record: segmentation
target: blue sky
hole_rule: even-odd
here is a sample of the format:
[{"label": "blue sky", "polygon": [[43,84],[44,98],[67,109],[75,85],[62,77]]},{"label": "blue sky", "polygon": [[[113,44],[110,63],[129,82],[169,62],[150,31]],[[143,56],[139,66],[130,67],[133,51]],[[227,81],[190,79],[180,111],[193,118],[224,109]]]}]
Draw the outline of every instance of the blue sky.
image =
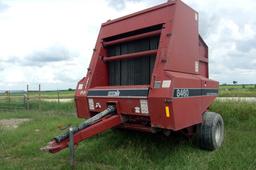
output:
[{"label": "blue sky", "polygon": [[[89,63],[101,23],[142,9],[166,2],[166,0],[98,0],[93,1],[75,0],[0,0],[0,90],[17,89],[25,89],[27,84],[35,85],[41,83],[43,89],[61,89],[74,88],[78,80],[84,76]],[[219,0],[183,0],[189,5],[199,12],[200,29],[200,33],[203,37],[209,46],[210,68],[210,77],[224,83],[232,83],[233,79],[241,83],[256,83],[256,0],[227,0],[223,1]]]}]

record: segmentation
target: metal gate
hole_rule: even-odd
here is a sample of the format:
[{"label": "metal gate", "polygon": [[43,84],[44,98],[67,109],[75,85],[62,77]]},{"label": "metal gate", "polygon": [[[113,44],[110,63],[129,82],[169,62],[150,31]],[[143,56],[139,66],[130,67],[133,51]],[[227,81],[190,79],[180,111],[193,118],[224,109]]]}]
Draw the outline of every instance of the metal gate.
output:
[{"label": "metal gate", "polygon": [[11,91],[7,90],[9,91],[0,91],[0,110],[8,110],[25,109],[27,106],[27,92],[25,91]]}]

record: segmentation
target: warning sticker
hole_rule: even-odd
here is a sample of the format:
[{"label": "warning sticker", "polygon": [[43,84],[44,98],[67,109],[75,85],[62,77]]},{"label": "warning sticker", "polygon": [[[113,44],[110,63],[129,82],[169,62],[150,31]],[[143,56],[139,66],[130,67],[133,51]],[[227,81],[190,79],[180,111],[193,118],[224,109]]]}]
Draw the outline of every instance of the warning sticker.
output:
[{"label": "warning sticker", "polygon": [[162,84],[162,88],[169,88],[171,84],[171,80],[163,80]]},{"label": "warning sticker", "polygon": [[83,84],[79,84],[78,86],[78,90],[84,89],[83,88]]}]

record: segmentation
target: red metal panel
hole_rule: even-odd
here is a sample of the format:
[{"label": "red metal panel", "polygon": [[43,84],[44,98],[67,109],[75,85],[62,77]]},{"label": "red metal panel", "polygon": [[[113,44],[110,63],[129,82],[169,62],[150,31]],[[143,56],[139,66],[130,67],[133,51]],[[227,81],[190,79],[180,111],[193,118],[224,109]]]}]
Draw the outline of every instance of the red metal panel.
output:
[{"label": "red metal panel", "polygon": [[101,106],[101,108],[96,108],[93,110],[90,111],[96,112],[100,112],[106,109],[107,107],[107,103],[118,103],[119,111],[118,109],[118,114],[136,115],[145,116],[149,116],[149,114],[145,114],[139,113],[138,115],[135,111],[135,107],[140,107],[140,99],[132,98],[115,98],[107,97],[109,98],[97,97],[92,97],[94,101],[94,103],[99,103]]},{"label": "red metal panel", "polygon": [[76,88],[75,97],[76,112],[78,117],[81,118],[87,118],[91,117],[90,113],[88,109],[88,104],[87,100],[85,96],[85,94],[88,88],[88,77],[84,77],[83,79],[79,81]]},{"label": "red metal panel", "polygon": [[169,21],[173,18],[172,15],[174,12],[173,2],[172,4],[165,4],[160,6],[162,7],[158,8],[154,8],[151,10],[140,12],[135,15],[132,15],[128,17],[125,17],[125,19],[119,19],[114,22],[115,21],[110,22],[112,21],[106,23],[102,25],[102,33],[104,37],[103,38],[109,37],[131,31],[143,28],[168,22]]},{"label": "red metal panel", "polygon": [[199,42],[198,27],[197,12],[193,10],[182,2],[180,1],[176,1],[175,9],[175,13],[173,21],[173,26],[172,35],[170,38],[170,44],[169,44],[167,52],[168,58],[167,62],[165,66],[165,70],[169,70],[186,73],[197,74],[198,74],[195,70],[195,62],[199,60],[199,53],[198,46]]},{"label": "red metal panel", "polygon": [[199,56],[200,66],[199,64],[200,75],[201,75],[208,78],[209,77],[208,66],[208,48],[206,44],[201,37],[200,35],[199,38]]},{"label": "red metal panel", "polygon": [[[213,102],[215,100],[216,96],[202,96],[201,106],[201,110],[200,112],[202,113],[206,111]],[[201,76],[200,79],[201,77],[201,87],[204,88],[219,88],[219,83],[217,81],[211,80],[207,78]]]},{"label": "red metal panel", "polygon": [[136,17],[143,14],[151,12],[156,10],[159,11],[159,9],[164,8],[168,6],[175,5],[175,1],[173,0],[168,0],[167,3],[162,4],[146,9],[142,10],[138,12],[136,12],[132,14],[127,15],[116,19],[107,21],[107,22],[102,24],[102,26],[108,25],[111,24],[122,21],[122,20],[126,20],[133,17]]},{"label": "red metal panel", "polygon": [[[157,105],[153,105],[150,110],[154,113],[159,111],[158,115],[151,115],[151,120],[152,124],[156,127],[160,127],[170,129],[177,130],[196,124],[201,122],[201,115],[200,111],[201,105],[201,101],[200,97],[182,98],[181,99],[177,98],[173,98],[173,89],[176,88],[201,88],[201,82],[200,78],[195,75],[193,76],[189,74],[180,73],[174,72],[166,72],[167,76],[168,74],[168,79],[171,79],[172,83],[171,90],[167,93],[164,95],[159,92],[159,89],[153,89],[151,93],[152,95],[161,97],[162,96],[166,96],[166,100],[167,99],[169,98],[171,111],[171,117],[169,118],[166,117],[164,107],[165,107],[163,99],[162,98],[161,104],[157,103]],[[157,102],[158,98],[157,98],[152,101],[152,104]]]},{"label": "red metal panel", "polygon": [[204,62],[200,61],[199,64],[199,71],[200,75],[205,76],[203,77],[208,77],[208,62]]},{"label": "red metal panel", "polygon": [[165,111],[165,107],[167,104],[169,105],[170,103],[166,103],[166,100],[163,98],[150,98],[149,101],[149,108],[151,113],[150,118],[151,116],[151,126],[156,128],[169,129],[175,129],[174,118],[175,118],[173,114],[172,107],[170,107],[170,117],[168,118],[167,119]]}]

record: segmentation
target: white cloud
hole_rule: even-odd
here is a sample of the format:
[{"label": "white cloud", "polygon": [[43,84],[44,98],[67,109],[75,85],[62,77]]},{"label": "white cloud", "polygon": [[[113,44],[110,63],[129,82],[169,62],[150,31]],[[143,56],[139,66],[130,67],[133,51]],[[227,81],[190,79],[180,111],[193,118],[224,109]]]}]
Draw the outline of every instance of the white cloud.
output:
[{"label": "white cloud", "polygon": [[[31,1],[25,0],[21,1],[15,0],[13,1],[2,1],[8,4],[9,8],[0,14],[0,54],[1,62],[0,66],[1,72],[0,74],[2,83],[0,85],[0,89],[5,88],[11,88],[5,86],[12,84],[12,88],[26,88],[19,85],[34,82],[49,84],[55,83],[57,89],[59,86],[67,88],[70,86],[75,87],[76,81],[83,77],[89,63],[100,26],[100,24],[111,18],[115,18],[145,8],[146,4],[139,2],[126,2],[123,11],[116,10],[110,7],[107,1],[102,0],[94,1],[86,1],[78,0],[72,1],[68,0],[62,1],[58,0],[52,1]],[[56,57],[57,52],[54,53],[48,50],[57,46],[65,48],[64,50],[74,52],[69,56],[69,60],[65,60],[54,63],[41,62],[37,56],[43,56],[44,60],[50,59]],[[36,68],[39,64],[41,68]],[[66,82],[71,80],[72,83]],[[15,84],[19,82],[21,84]]]},{"label": "white cloud", "polygon": [[253,0],[246,0],[242,1],[236,0],[209,0],[205,1],[201,0],[184,0],[190,5],[199,12],[200,17],[200,31],[209,47],[210,67],[210,77],[224,83],[230,83],[234,80],[236,80],[240,83],[256,83],[256,64],[254,61],[256,60],[256,24],[255,20],[256,14],[256,2]]},{"label": "white cloud", "polygon": [[[101,23],[105,22],[109,19],[113,19],[167,1],[165,0],[99,0],[95,1],[73,0],[44,0],[40,1],[22,0],[3,0],[0,4],[0,81],[0,89],[16,88],[20,89],[24,89],[26,83],[42,83],[43,87],[52,89],[74,87],[76,83],[85,73],[89,63]],[[256,57],[256,37],[256,2],[253,0],[236,1],[230,0],[183,0],[199,12],[200,18],[200,32],[209,46],[210,58],[210,73],[211,77],[222,82],[231,82],[235,80],[242,83],[256,83],[251,76],[255,77]],[[32,58],[33,55],[38,55],[38,53],[48,54],[48,60],[53,59],[50,53],[59,56],[59,60],[52,62],[45,61],[40,63],[40,68],[36,62],[36,57]],[[49,52],[53,47],[58,47],[69,54],[69,59],[57,54]]]}]

